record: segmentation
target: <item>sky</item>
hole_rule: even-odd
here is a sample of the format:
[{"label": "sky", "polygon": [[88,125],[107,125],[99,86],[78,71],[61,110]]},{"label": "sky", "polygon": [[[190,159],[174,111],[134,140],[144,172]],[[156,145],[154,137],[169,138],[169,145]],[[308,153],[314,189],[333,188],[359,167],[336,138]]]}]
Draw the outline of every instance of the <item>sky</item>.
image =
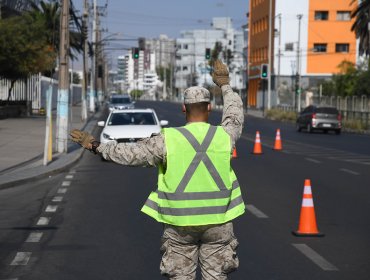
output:
[{"label": "sky", "polygon": [[[156,38],[161,34],[166,34],[171,38],[179,38],[181,30],[202,29],[211,28],[210,24],[213,17],[232,17],[234,28],[241,29],[242,25],[246,24],[246,15],[249,5],[247,0],[97,0],[97,6],[103,6],[107,5],[106,16],[101,18],[102,26],[107,32],[103,33],[102,38],[107,37],[128,40],[126,41],[114,41],[109,42],[110,48],[131,47],[137,45],[137,41],[129,41],[139,37]],[[83,8],[83,0],[72,0],[75,6],[82,14]],[[126,53],[124,51],[113,50],[110,55],[114,57]],[[89,0],[90,5],[94,0]]]}]

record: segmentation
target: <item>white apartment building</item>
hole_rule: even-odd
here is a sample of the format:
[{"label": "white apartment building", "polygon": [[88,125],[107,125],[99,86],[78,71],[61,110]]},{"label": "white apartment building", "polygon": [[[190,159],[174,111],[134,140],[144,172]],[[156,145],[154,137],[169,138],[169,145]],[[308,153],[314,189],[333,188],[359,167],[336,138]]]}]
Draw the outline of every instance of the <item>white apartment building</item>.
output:
[{"label": "white apartment building", "polygon": [[245,55],[243,54],[244,42],[243,32],[233,29],[231,18],[213,18],[212,23],[212,29],[181,31],[181,38],[176,40],[176,63],[175,86],[180,93],[189,86],[198,85],[206,87],[213,84],[210,74],[210,68],[205,56],[205,52],[207,48],[213,50],[217,41],[221,43],[224,50],[230,50],[234,58],[229,65],[231,77],[231,85],[236,88],[242,89],[245,84],[243,81],[243,72],[245,71],[244,62]]},{"label": "white apartment building", "polygon": [[139,50],[139,59],[134,59],[130,50],[128,54],[123,56],[119,56],[117,65],[119,66],[119,72],[122,73],[123,80],[122,85],[122,90],[129,93],[133,90],[146,90],[149,85],[145,80],[145,75],[148,73],[155,73],[155,55],[145,50]]}]

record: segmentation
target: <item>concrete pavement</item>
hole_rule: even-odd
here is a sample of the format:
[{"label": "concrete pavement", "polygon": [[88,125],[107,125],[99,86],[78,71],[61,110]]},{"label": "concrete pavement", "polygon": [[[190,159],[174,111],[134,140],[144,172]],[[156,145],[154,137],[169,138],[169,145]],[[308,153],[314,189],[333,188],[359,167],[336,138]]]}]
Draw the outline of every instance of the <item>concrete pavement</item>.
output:
[{"label": "concrete pavement", "polygon": [[[25,118],[13,118],[0,120],[0,189],[15,186],[33,180],[51,175],[64,170],[68,168],[79,160],[84,150],[73,143],[69,143],[68,148],[68,153],[64,154],[53,153],[53,160],[46,166],[43,165],[43,156],[45,141],[45,134],[46,118],[43,116],[33,116]],[[92,132],[101,113],[100,111],[93,115],[89,114],[87,123],[81,121],[81,105],[74,105],[70,111],[70,128],[84,129],[85,131]],[[55,143],[55,112],[53,112],[53,138]]]}]

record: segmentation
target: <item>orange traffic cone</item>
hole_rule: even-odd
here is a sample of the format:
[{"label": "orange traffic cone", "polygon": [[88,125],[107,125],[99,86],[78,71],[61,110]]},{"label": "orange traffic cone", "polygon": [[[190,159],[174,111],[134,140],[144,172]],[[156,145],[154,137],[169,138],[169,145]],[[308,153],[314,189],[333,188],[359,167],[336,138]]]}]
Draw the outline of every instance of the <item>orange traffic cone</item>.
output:
[{"label": "orange traffic cone", "polygon": [[280,132],[280,129],[277,129],[276,134],[275,142],[273,150],[277,151],[281,151],[282,149],[282,144]]},{"label": "orange traffic cone", "polygon": [[262,154],[262,147],[261,143],[260,134],[258,130],[256,133],[256,135],[254,149],[252,153],[256,155],[258,155]]},{"label": "orange traffic cone", "polygon": [[232,158],[237,158],[238,156],[237,155],[236,146],[233,151]]},{"label": "orange traffic cone", "polygon": [[317,237],[321,237],[325,235],[319,232],[317,227],[314,207],[312,193],[310,180],[306,179],[305,181],[303,197],[301,210],[298,230],[291,232],[296,236],[300,236],[305,237],[310,236]]}]

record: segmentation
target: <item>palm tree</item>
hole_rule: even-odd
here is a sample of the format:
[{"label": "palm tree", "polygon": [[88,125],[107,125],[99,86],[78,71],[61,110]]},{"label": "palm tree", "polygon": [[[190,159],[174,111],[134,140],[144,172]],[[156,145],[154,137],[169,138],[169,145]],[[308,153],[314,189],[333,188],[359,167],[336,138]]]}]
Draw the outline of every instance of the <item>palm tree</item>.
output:
[{"label": "palm tree", "polygon": [[[40,1],[39,5],[31,1],[31,9],[30,14],[35,18],[43,17],[45,24],[45,32],[47,32],[48,42],[53,46],[55,50],[59,53],[59,49],[60,15],[61,7],[58,1],[52,1],[48,3],[44,1]],[[81,24],[81,18],[76,15],[72,1],[70,1],[70,52],[69,57],[73,60],[77,58],[76,54],[80,54],[83,50],[83,40]]]},{"label": "palm tree", "polygon": [[[370,38],[369,34],[370,24],[370,0],[362,0],[357,7],[353,10],[351,14],[351,18],[356,18],[352,26],[351,30],[355,32],[356,36],[360,40],[359,44],[359,48],[360,56],[364,54],[369,57],[370,53]],[[358,2],[358,0],[352,0],[351,5]]]}]

